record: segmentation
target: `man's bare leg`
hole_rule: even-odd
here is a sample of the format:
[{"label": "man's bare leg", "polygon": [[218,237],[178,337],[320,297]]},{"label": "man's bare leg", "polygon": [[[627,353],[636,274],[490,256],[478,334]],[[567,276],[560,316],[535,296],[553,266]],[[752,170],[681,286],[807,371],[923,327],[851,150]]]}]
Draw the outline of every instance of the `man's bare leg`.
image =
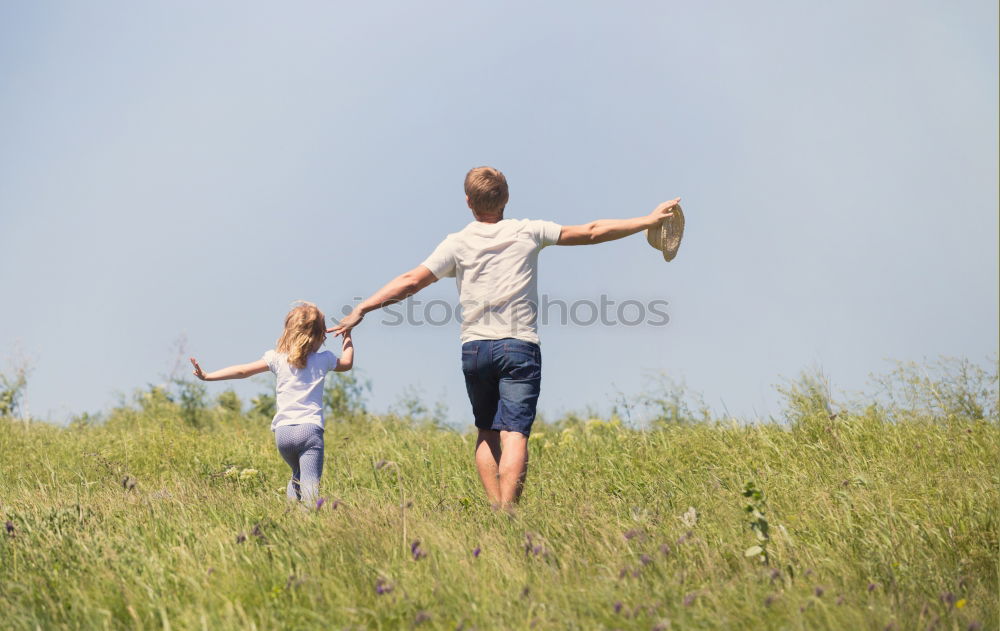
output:
[{"label": "man's bare leg", "polygon": [[489,502],[495,509],[501,505],[501,495],[499,481],[499,470],[501,459],[501,435],[498,431],[479,429],[475,449],[475,459],[478,472]]},{"label": "man's bare leg", "polygon": [[528,438],[524,434],[514,431],[500,431],[501,455],[499,461],[499,489],[500,503],[503,508],[510,508],[519,500],[526,476],[528,457],[527,444]]}]

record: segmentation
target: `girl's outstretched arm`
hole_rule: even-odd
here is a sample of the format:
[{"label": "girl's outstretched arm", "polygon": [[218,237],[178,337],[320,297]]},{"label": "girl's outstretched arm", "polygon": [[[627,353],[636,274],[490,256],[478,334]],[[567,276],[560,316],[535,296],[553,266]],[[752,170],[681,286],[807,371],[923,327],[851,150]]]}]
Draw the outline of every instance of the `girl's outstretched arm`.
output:
[{"label": "girl's outstretched arm", "polygon": [[211,381],[246,378],[269,370],[267,363],[263,360],[259,360],[245,364],[232,366],[208,373],[205,373],[194,358],[189,358],[194,367],[193,374],[199,379],[206,381]]},{"label": "girl's outstretched arm", "polygon": [[334,369],[335,372],[345,372],[351,370],[353,366],[354,356],[354,348],[352,339],[351,330],[347,329],[343,334],[342,351],[341,355],[338,359],[337,365]]}]

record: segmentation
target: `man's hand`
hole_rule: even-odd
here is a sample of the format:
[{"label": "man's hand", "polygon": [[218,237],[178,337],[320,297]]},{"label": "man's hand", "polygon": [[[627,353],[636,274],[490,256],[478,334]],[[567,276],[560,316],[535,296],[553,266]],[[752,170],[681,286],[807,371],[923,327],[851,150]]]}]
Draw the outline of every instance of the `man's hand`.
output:
[{"label": "man's hand", "polygon": [[650,213],[649,217],[653,226],[657,225],[666,218],[673,216],[673,209],[679,206],[680,198],[676,198],[674,199],[660,204]]},{"label": "man's hand", "polygon": [[204,372],[194,357],[191,358],[189,358],[194,368],[193,372],[194,376],[203,381],[205,381],[206,377]]},{"label": "man's hand", "polygon": [[364,315],[359,309],[355,308],[349,315],[344,318],[335,326],[327,329],[327,333],[332,333],[336,336],[345,335],[345,338],[350,336],[350,331],[362,321]]}]

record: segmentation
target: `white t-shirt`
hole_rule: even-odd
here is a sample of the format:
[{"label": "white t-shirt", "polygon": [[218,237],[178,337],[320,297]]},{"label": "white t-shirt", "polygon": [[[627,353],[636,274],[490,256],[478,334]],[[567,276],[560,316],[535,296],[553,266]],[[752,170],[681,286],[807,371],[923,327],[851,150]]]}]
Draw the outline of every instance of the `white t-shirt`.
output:
[{"label": "white t-shirt", "polygon": [[323,386],[326,373],[336,368],[338,360],[332,351],[315,352],[308,355],[305,367],[301,369],[291,366],[288,362],[286,354],[268,350],[262,358],[277,378],[276,389],[276,412],[271,425],[272,431],[279,426],[311,423],[324,427],[323,402]]},{"label": "white t-shirt", "polygon": [[539,344],[537,332],[538,293],[537,288],[537,261],[539,251],[544,247],[556,244],[560,236],[561,226],[551,221],[506,219],[493,224],[474,221],[459,232],[448,235],[423,263],[437,278],[455,277],[459,292],[462,315],[461,342],[513,338]]}]

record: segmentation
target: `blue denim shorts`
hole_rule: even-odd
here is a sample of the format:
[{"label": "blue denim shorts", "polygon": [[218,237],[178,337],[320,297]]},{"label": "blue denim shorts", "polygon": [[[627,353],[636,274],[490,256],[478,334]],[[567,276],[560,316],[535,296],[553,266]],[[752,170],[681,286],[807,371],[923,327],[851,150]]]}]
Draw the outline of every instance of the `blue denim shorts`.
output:
[{"label": "blue denim shorts", "polygon": [[501,431],[516,431],[528,436],[535,418],[541,380],[541,351],[537,344],[511,338],[495,340],[478,340],[467,342],[462,346],[462,366],[469,398],[472,405],[476,426],[481,429]]}]

